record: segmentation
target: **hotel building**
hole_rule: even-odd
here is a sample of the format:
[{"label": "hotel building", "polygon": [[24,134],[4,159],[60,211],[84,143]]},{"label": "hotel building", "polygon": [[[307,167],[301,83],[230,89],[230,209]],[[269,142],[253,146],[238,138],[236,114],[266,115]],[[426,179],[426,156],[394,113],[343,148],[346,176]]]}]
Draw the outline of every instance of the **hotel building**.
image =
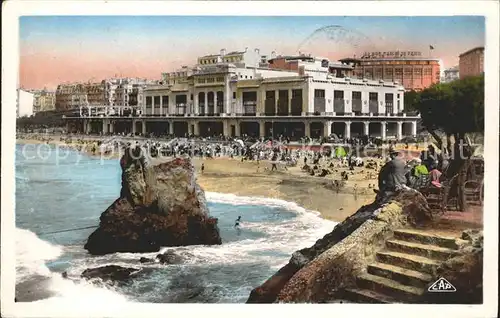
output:
[{"label": "hotel building", "polygon": [[477,76],[483,74],[484,70],[484,47],[477,47],[470,50],[459,55],[459,65],[460,79],[470,76]]},{"label": "hotel building", "polygon": [[353,66],[353,77],[371,80],[382,80],[388,82],[398,82],[407,90],[412,90],[419,91],[440,82],[440,60],[428,57],[423,57],[421,52],[409,51],[396,51],[392,52],[375,52],[365,53],[359,58],[345,58],[340,60],[343,64]]},{"label": "hotel building", "polygon": [[[208,55],[198,58],[198,64],[191,68],[184,67],[174,72],[162,74],[162,80],[158,84],[145,87],[139,94],[137,107],[127,114],[112,115],[105,109],[111,107],[103,105],[95,107],[82,105],[80,117],[67,117],[69,129],[93,133],[108,132],[169,134],[179,136],[193,135],[202,136],[226,135],[235,137],[245,135],[257,137],[285,136],[295,140],[306,135],[315,138],[334,134],[344,137],[350,137],[366,135],[400,139],[404,136],[415,135],[418,117],[405,114],[403,110],[404,100],[404,88],[396,82],[388,82],[381,80],[353,79],[348,76],[352,68],[338,63],[330,63],[327,59],[302,55],[294,56],[273,56],[268,60],[256,50],[225,53],[222,49],[220,54]],[[293,67],[281,67],[276,65],[283,62],[292,63]]]},{"label": "hotel building", "polygon": [[51,111],[55,109],[55,92],[51,92],[44,89],[42,90],[40,90],[34,91],[33,112],[35,114],[39,112],[47,111]]},{"label": "hotel building", "polygon": [[460,78],[459,73],[459,68],[458,66],[454,66],[454,67],[447,69],[444,72],[444,77],[442,80],[442,82],[447,83],[457,80]]}]

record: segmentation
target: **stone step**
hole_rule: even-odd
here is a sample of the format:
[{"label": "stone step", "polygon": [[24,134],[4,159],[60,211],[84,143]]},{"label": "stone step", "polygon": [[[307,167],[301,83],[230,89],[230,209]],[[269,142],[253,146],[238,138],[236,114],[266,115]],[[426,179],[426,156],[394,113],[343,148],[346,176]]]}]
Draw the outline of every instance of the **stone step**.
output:
[{"label": "stone step", "polygon": [[398,240],[412,242],[429,245],[434,245],[447,248],[454,249],[458,249],[461,240],[457,238],[437,235],[435,234],[426,233],[425,231],[412,230],[408,229],[400,229],[394,231],[394,238]]},{"label": "stone step", "polygon": [[376,263],[368,265],[367,272],[370,274],[394,280],[404,285],[426,288],[428,284],[429,285],[432,279],[432,276],[428,274],[392,265],[381,263]]},{"label": "stone step", "polygon": [[386,241],[386,247],[390,250],[415,255],[422,256],[427,258],[439,260],[443,261],[448,259],[458,254],[458,251],[449,248],[441,247],[433,245],[397,240],[394,239]]},{"label": "stone step", "polygon": [[403,253],[391,251],[380,251],[382,252],[377,252],[376,256],[378,261],[383,263],[421,272],[432,274],[435,270],[440,264],[440,262],[425,257]]},{"label": "stone step", "polygon": [[393,280],[378,276],[373,275],[366,273],[368,274],[362,274],[357,277],[357,282],[359,287],[393,298],[397,302],[399,301],[409,303],[415,302],[424,293],[424,289],[416,287],[403,285]]},{"label": "stone step", "polygon": [[344,298],[355,303],[385,304],[388,304],[397,302],[392,298],[387,296],[370,290],[364,289],[346,289],[344,292]]}]

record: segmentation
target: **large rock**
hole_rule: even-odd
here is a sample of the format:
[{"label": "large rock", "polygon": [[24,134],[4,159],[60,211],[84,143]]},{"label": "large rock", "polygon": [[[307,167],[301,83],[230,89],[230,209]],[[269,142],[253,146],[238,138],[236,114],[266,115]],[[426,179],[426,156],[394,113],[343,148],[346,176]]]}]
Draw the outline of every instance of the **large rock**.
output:
[{"label": "large rock", "polygon": [[295,252],[288,263],[262,285],[252,290],[247,303],[300,302],[321,302],[330,301],[335,298],[335,293],[354,284],[354,279],[374,258],[375,253],[392,234],[394,229],[409,225],[417,226],[430,221],[433,217],[425,199],[419,192],[411,189],[397,193],[392,196],[377,200],[371,204],[363,206],[354,214],[335,226],[335,228],[312,246]]},{"label": "large rock", "polygon": [[147,161],[143,149],[138,148],[127,148],[120,162],[122,170],[122,185],[120,197],[101,215],[99,228],[89,236],[88,240],[84,247],[92,254],[100,255],[117,252],[156,252],[163,246],[204,245],[222,244],[216,218],[209,217],[207,205],[204,192],[196,182],[194,167],[189,159],[176,159],[156,165],[152,165]]},{"label": "large rock", "polygon": [[104,281],[122,281],[128,279],[133,274],[140,270],[133,268],[125,268],[120,266],[114,265],[109,265],[101,267],[87,269],[82,273],[80,277],[88,279],[100,278]]}]

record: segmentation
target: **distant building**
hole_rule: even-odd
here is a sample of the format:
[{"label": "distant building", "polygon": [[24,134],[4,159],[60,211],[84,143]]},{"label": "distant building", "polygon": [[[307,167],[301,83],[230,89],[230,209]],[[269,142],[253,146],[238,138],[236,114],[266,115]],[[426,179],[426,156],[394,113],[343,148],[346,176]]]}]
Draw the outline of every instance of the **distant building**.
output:
[{"label": "distant building", "polygon": [[435,58],[423,57],[421,52],[413,51],[396,51],[392,52],[373,52],[365,53],[359,58],[346,58],[339,60],[345,64],[353,67],[353,77],[362,79],[373,80],[382,80],[386,82],[395,82],[400,84],[407,90],[414,90],[418,91],[440,82],[440,60]]},{"label": "distant building", "polygon": [[444,76],[441,82],[448,83],[459,79],[459,68],[458,66],[454,66],[454,67],[447,69],[444,72]]},{"label": "distant building", "polygon": [[80,83],[74,83],[70,84],[59,84],[56,90],[56,94],[55,109],[59,111],[64,111],[68,110],[77,109],[81,105],[88,104],[86,88],[85,87],[86,84]]},{"label": "distant building", "polygon": [[137,106],[139,103],[138,98],[139,92],[144,85],[150,85],[159,82],[144,79],[132,78],[113,78],[103,80],[100,82],[90,83],[80,83],[62,84],[57,87],[55,107],[59,111],[80,109],[78,108],[83,105],[90,106],[114,106],[121,107]]},{"label": "distant building", "polygon": [[268,60],[268,67],[272,69],[278,69],[298,72],[299,74],[303,75],[306,73],[314,72],[319,73],[323,72],[326,74],[331,74],[335,77],[339,78],[350,77],[352,76],[353,67],[352,66],[340,63],[331,63],[328,59],[320,57],[313,57],[310,55],[301,54],[299,55],[284,56],[280,55],[272,58]]},{"label": "distant building", "polygon": [[460,79],[470,76],[477,76],[483,74],[484,70],[484,47],[477,47],[470,50],[459,55],[459,67]]},{"label": "distant building", "polygon": [[46,111],[51,111],[55,109],[55,92],[48,91],[45,89],[41,90],[38,90],[34,91],[33,112],[35,114],[39,112]]},{"label": "distant building", "polygon": [[34,96],[33,92],[21,89],[18,89],[17,92],[16,114],[16,118],[27,116],[32,116],[33,114]]}]

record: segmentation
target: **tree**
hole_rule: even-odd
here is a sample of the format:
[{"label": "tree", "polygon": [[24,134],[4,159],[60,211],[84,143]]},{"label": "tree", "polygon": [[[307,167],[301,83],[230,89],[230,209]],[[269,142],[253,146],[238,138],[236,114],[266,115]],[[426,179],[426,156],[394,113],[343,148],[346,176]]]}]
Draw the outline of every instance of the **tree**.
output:
[{"label": "tree", "polygon": [[[450,165],[446,172],[448,177],[458,174],[457,190],[459,206],[462,210],[466,208],[463,191],[463,186],[470,162],[469,158],[474,151],[466,139],[468,133],[484,132],[484,75],[474,77],[470,77],[452,82],[434,85],[418,94],[415,105],[421,116],[423,126],[435,139],[439,148],[443,150],[450,159]],[[438,133],[443,133],[446,137],[446,149],[444,142]]]},{"label": "tree", "polygon": [[413,90],[407,92],[406,91],[404,98],[404,109],[407,111],[412,111],[416,110],[416,106],[418,101],[419,95],[419,94],[417,91]]}]

